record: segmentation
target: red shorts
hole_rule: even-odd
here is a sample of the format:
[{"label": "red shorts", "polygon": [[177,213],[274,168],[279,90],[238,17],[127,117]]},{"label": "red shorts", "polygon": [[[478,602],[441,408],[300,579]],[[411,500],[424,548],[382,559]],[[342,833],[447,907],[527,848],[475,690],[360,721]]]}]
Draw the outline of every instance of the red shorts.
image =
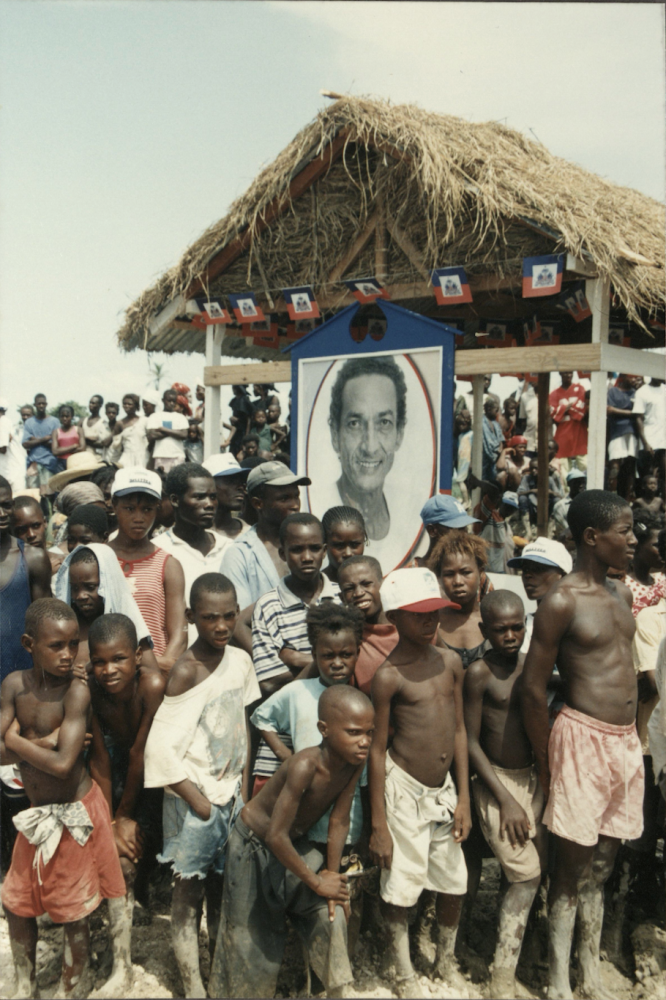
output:
[{"label": "red shorts", "polygon": [[641,747],[635,724],[617,725],[602,722],[564,705],[554,722],[549,741],[550,794],[542,820],[551,832],[561,837],[585,846],[595,845],[601,835],[619,839],[633,840],[640,837],[643,827],[644,768]]},{"label": "red shorts", "polygon": [[81,800],[94,826],[85,846],[80,846],[65,827],[55,852],[48,864],[40,868],[41,884],[33,864],[36,848],[19,832],[14,846],[11,865],[2,887],[2,905],[11,913],[20,917],[38,917],[46,912],[55,923],[71,923],[87,917],[100,903],[102,898],[117,898],[125,895],[126,888],[114,840],[108,806],[98,785],[93,780],[91,789]]},{"label": "red shorts", "polygon": [[254,798],[261,790],[264,786],[270,779],[271,776],[263,776],[259,775],[255,777],[251,798]]}]

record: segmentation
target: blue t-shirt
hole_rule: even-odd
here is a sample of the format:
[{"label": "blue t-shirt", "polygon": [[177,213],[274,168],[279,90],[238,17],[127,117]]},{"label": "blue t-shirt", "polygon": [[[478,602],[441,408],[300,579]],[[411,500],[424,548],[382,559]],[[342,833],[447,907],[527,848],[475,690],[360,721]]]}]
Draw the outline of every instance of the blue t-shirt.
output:
[{"label": "blue t-shirt", "polygon": [[[60,421],[55,417],[47,416],[42,420],[32,416],[25,421],[23,432],[23,442],[33,437],[37,438],[52,434],[53,430],[60,428]],[[50,443],[36,446],[27,453],[27,463],[34,462],[47,468],[55,474],[62,467],[62,463],[53,455]]]},{"label": "blue t-shirt", "polygon": [[[629,417],[622,417],[611,415],[608,419],[608,441],[624,436],[626,434],[631,434],[635,433],[635,425],[633,420]],[[617,387],[612,387],[608,390],[607,397],[607,405],[613,407],[621,409],[633,409],[633,402],[635,395],[635,390],[623,390]]]},{"label": "blue t-shirt", "polygon": [[[266,700],[252,715],[251,721],[257,729],[290,736],[295,752],[320,744],[323,738],[317,727],[319,698],[327,689],[317,677],[303,680],[296,680],[286,685]],[[367,765],[357,786],[351,808],[348,842],[354,845],[360,837],[362,829],[362,807],[359,786],[367,784]],[[309,839],[319,843],[327,841],[331,808],[308,832]]]}]

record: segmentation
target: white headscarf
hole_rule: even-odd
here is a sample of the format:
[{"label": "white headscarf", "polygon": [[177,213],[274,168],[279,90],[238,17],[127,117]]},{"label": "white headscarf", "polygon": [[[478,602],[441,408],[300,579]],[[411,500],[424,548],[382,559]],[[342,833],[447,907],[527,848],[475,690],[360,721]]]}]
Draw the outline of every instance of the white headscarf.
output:
[{"label": "white headscarf", "polygon": [[100,580],[98,593],[104,600],[104,613],[121,613],[131,619],[135,626],[139,642],[147,638],[152,649],[153,643],[152,638],[120,567],[116,554],[108,545],[99,543],[90,543],[85,546],[79,545],[66,557],[57,573],[54,588],[56,597],[69,605],[71,596],[69,570],[73,555],[81,548],[86,548],[92,551],[98,563]]}]

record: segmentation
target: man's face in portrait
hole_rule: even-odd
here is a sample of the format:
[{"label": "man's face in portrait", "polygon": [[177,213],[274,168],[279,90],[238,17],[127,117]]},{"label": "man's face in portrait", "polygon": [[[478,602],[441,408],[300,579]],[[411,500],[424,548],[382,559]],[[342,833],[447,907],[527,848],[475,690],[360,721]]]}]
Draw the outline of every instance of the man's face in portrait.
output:
[{"label": "man's face in portrait", "polygon": [[395,453],[402,443],[404,428],[398,428],[397,415],[397,392],[393,380],[388,376],[373,373],[352,378],[344,386],[342,397],[342,409],[339,427],[331,427],[332,444],[340,459],[343,474],[360,492],[372,492],[382,488],[386,477],[392,467]]}]

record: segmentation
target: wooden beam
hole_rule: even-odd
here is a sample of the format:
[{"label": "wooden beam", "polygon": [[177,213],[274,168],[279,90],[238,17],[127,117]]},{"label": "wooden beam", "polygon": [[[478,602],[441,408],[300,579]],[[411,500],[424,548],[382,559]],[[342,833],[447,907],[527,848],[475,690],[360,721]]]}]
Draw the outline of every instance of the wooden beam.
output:
[{"label": "wooden beam", "polygon": [[192,298],[204,289],[204,283],[209,283],[227,270],[236,259],[250,246],[253,236],[257,236],[287,209],[291,202],[297,198],[330,169],[333,163],[341,154],[347,138],[347,130],[342,130],[326,147],[319,156],[312,160],[290,183],[287,195],[275,198],[266,208],[262,216],[256,223],[253,229],[248,228],[214,255],[209,261],[201,278],[195,279],[185,292],[184,299]]},{"label": "wooden beam", "polygon": [[239,384],[248,385],[256,383],[262,383],[291,382],[291,360],[237,365],[207,365],[204,369],[204,387]]},{"label": "wooden beam", "polygon": [[392,238],[408,259],[414,268],[426,282],[430,282],[430,275],[424,263],[421,255],[408,236],[402,230],[388,212],[387,215],[387,227]]},{"label": "wooden beam", "polygon": [[542,372],[538,374],[537,391],[538,408],[537,427],[537,450],[538,468],[537,491],[537,533],[539,537],[546,537],[548,532],[549,482],[548,442],[549,436],[549,372]]},{"label": "wooden beam", "polygon": [[375,230],[379,216],[378,212],[374,212],[367,222],[364,228],[354,241],[351,246],[341,259],[332,270],[327,278],[327,282],[334,282],[339,280],[347,269],[365,248]]},{"label": "wooden beam", "polygon": [[605,372],[614,372],[638,375],[648,378],[666,378],[666,357],[647,351],[643,351],[607,343],[601,345],[601,358],[600,369]]},{"label": "wooden beam", "polygon": [[605,484],[607,410],[607,395],[606,372],[602,367],[601,351],[607,346],[609,327],[610,297],[610,287],[608,279],[597,278],[585,281],[585,293],[592,311],[592,341],[594,346],[598,348],[600,353],[599,362],[591,371],[591,383],[588,413],[588,432],[587,485],[588,489],[603,489]]},{"label": "wooden beam", "polygon": [[[204,453],[205,459],[220,452],[221,432],[220,419],[221,411],[220,386],[205,386],[204,433]],[[208,366],[219,366],[221,359],[221,347],[226,327],[222,325],[211,324],[206,326],[206,362]]]},{"label": "wooden beam", "polygon": [[375,275],[383,284],[386,280],[387,274],[387,240],[386,217],[386,210],[383,197],[380,193],[376,198],[377,212],[377,223],[375,227]]},{"label": "wooden beam", "polygon": [[505,372],[544,372],[577,370],[588,371],[599,370],[602,350],[598,344],[575,344],[526,347],[468,350],[458,350],[455,354],[455,375],[491,374]]},{"label": "wooden beam", "polygon": [[[484,388],[484,374],[477,374],[473,380],[473,406],[472,427],[473,431],[471,465],[473,473],[478,479],[482,479],[483,467],[483,428],[484,410],[483,406]],[[478,487],[471,492],[472,511],[481,500],[481,491]]]}]

